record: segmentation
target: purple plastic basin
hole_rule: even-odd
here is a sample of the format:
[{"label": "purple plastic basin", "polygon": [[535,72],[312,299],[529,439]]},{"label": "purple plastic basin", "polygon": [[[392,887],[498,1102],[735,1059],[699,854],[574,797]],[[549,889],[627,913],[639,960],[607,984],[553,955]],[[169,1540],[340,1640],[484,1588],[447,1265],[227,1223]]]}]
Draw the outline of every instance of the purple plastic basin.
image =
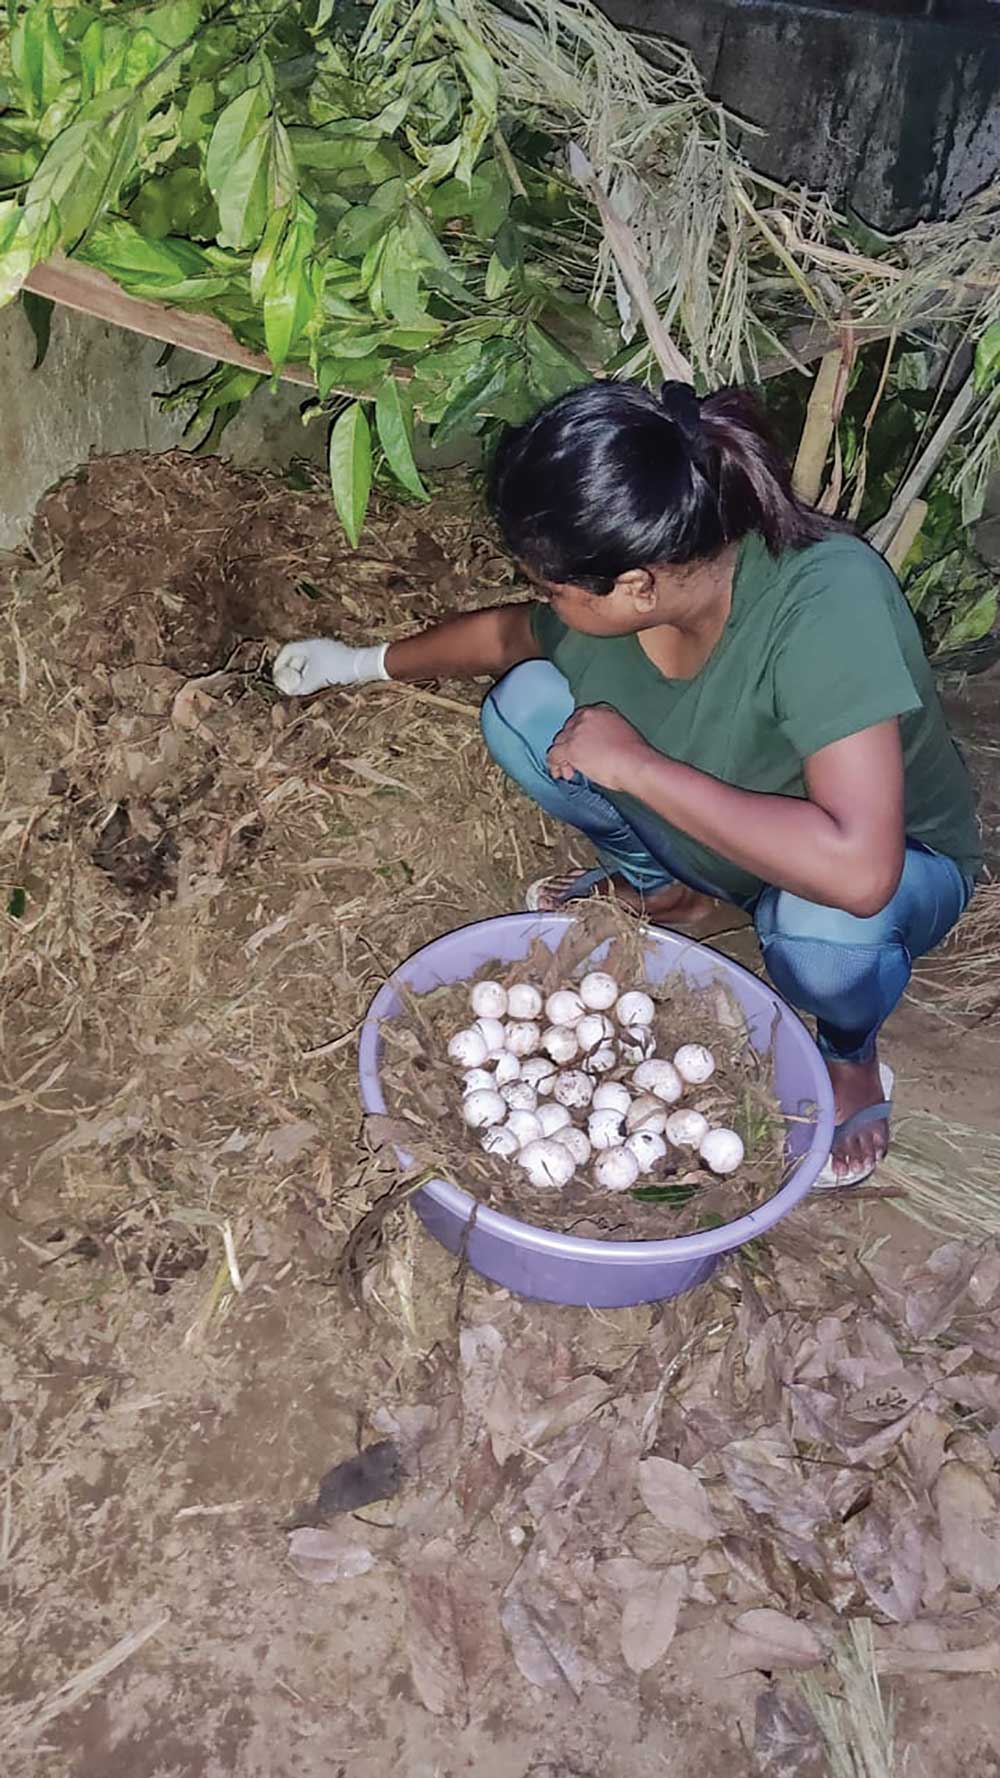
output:
[{"label": "purple plastic basin", "polygon": [[[475,1200],[445,1180],[434,1180],[413,1196],[412,1205],[429,1232],[454,1254],[468,1241],[467,1261],[479,1274],[527,1298],[585,1306],[619,1307],[673,1297],[705,1281],[723,1256],[773,1227],[809,1190],[829,1155],[834,1124],[830,1079],[816,1046],[796,1014],[763,982],[712,950],[667,930],[647,929],[646,971],[653,983],[678,970],[696,988],[721,980],[734,992],[746,1016],[751,1043],[761,1054],[773,1051],[775,1085],[783,1110],[795,1119],[787,1124],[787,1155],[798,1164],[780,1191],[758,1208],[724,1227],[671,1239],[627,1242],[586,1239],[526,1223],[491,1208],[480,1207],[470,1236],[467,1227]],[[507,965],[525,958],[538,937],[554,951],[574,915],[511,914],[454,930],[419,950],[393,973],[373,1000],[361,1031],[359,1065],[362,1104],[369,1115],[386,1113],[380,1078],[380,1022],[402,1011],[401,985],[418,994],[471,977],[494,960]],[[606,945],[594,951],[594,962],[600,961]]]}]

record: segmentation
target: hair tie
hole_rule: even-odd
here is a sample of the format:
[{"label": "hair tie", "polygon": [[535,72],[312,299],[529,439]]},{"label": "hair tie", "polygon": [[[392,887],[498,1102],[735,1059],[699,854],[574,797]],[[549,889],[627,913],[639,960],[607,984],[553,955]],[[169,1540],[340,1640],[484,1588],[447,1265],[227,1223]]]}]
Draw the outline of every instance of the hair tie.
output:
[{"label": "hair tie", "polygon": [[701,443],[701,401],[691,384],[679,381],[670,381],[663,384],[659,396],[660,405],[690,443]]}]

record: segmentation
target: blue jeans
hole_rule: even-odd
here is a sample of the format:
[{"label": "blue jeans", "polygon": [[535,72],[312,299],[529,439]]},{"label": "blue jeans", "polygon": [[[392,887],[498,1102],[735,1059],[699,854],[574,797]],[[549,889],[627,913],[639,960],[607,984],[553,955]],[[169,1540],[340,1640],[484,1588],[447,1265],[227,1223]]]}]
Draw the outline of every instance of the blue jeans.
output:
[{"label": "blue jeans", "polygon": [[[820,1048],[828,1058],[847,1061],[870,1060],[881,1025],[904,995],[914,960],[936,947],[961,916],[974,886],[953,860],[908,841],[901,880],[893,897],[877,915],[864,919],[769,886],[749,905],[768,974],[776,988],[792,1005],[816,1018]],[[580,778],[570,782],[553,779],[546,766],[549,746],[576,707],[567,681],[551,663],[537,659],[514,668],[487,694],[482,711],[483,736],[494,759],[547,813],[579,830],[590,840],[605,871],[622,875],[637,890],[648,893],[678,881],[705,894],[734,899],[676,865],[666,854],[662,829],[631,812],[627,820],[615,805],[613,795]]]}]

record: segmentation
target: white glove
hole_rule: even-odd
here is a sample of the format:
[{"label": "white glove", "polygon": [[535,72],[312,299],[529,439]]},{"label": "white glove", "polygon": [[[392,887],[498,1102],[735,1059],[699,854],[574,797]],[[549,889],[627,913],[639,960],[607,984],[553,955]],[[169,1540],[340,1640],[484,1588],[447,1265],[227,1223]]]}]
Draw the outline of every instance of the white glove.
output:
[{"label": "white glove", "polygon": [[273,663],[272,672],[273,682],[279,691],[289,696],[307,696],[329,686],[358,684],[379,680],[388,680],[390,676],[385,667],[385,657],[389,644],[385,643],[366,647],[353,647],[331,638],[315,638],[293,641],[283,646]]}]

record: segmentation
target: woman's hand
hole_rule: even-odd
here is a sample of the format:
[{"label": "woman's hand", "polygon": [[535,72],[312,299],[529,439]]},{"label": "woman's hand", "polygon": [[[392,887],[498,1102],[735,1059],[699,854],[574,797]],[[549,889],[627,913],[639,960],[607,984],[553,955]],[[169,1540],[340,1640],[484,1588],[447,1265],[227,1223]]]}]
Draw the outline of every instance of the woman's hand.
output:
[{"label": "woman's hand", "polygon": [[633,781],[637,764],[654,752],[625,718],[606,705],[598,705],[577,710],[560,731],[549,749],[547,760],[550,773],[557,779],[572,780],[577,773],[610,790],[627,790]]}]

